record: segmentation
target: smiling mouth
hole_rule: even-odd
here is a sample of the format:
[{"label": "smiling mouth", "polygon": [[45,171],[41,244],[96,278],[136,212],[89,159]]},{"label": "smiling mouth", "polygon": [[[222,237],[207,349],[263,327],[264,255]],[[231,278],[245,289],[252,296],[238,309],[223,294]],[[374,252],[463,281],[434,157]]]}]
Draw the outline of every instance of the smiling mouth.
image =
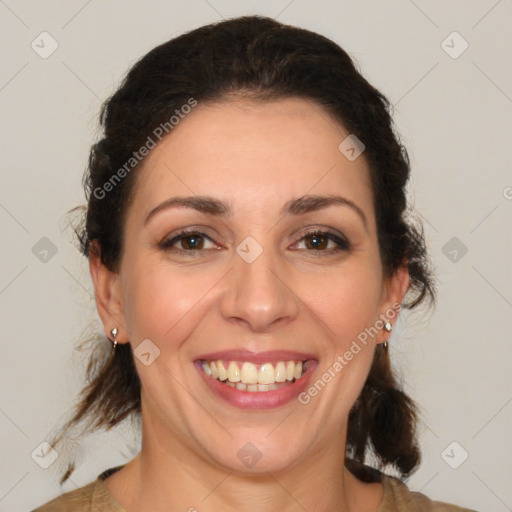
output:
[{"label": "smiling mouth", "polygon": [[308,366],[308,360],[296,360],[280,361],[272,363],[256,364],[246,361],[220,360],[203,360],[200,360],[200,367],[205,374],[218,381],[230,387],[235,388],[240,391],[255,392],[265,392],[274,390],[288,386],[300,379],[306,371]]}]

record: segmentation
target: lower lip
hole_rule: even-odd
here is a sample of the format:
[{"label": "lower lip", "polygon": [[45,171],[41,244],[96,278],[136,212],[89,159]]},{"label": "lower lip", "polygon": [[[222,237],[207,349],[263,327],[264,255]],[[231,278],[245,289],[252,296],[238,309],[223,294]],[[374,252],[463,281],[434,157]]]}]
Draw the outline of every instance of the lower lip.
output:
[{"label": "lower lip", "polygon": [[207,385],[214,394],[237,408],[249,410],[262,410],[278,408],[288,403],[297,398],[300,393],[305,389],[310,378],[317,365],[317,361],[309,360],[306,371],[301,378],[290,384],[274,390],[261,392],[255,392],[241,391],[231,387],[209,376],[202,370],[200,361],[196,362],[196,367]]}]

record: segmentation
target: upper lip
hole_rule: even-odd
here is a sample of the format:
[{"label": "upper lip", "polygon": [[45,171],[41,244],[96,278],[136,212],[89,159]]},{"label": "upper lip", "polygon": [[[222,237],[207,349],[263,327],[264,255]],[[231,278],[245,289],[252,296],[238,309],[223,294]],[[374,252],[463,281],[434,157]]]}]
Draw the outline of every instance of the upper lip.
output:
[{"label": "upper lip", "polygon": [[251,362],[255,364],[263,364],[268,362],[309,360],[316,359],[314,355],[295,351],[285,350],[280,350],[256,352],[240,349],[233,349],[207,353],[202,355],[197,358],[199,360],[220,360],[243,361]]}]

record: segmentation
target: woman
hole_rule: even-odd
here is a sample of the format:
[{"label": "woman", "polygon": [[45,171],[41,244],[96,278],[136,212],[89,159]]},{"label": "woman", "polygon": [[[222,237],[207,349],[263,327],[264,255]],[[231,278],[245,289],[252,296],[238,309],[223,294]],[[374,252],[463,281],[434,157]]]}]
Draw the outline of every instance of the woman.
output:
[{"label": "woman", "polygon": [[405,188],[409,175],[407,155],[393,132],[386,99],[357,72],[349,56],[333,42],[317,34],[259,17],[245,17],[199,28],[159,46],[134,65],[101,114],[105,136],[92,148],[86,182],[88,202],[84,228],[78,232],[84,253],[89,259],[98,311],[113,348],[106,358],[91,360],[92,377],[66,430],[88,418],[90,428],[112,427],[131,415],[142,415],[142,445],[140,453],[126,465],[106,470],[97,480],[36,509],[40,512],[59,510],[88,511],[233,510],[448,511],[468,510],[429,500],[426,496],[409,491],[402,481],[363,464],[370,453],[380,469],[394,469],[405,479],[419,465],[415,405],[398,387],[391,370],[387,344],[401,306],[412,308],[435,297],[422,234],[407,218]]}]

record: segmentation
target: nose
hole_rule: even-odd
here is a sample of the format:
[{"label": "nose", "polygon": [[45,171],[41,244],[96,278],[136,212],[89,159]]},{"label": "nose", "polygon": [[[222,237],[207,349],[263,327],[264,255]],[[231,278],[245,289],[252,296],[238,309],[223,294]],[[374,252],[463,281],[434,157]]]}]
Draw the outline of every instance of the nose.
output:
[{"label": "nose", "polygon": [[228,281],[221,303],[221,313],[226,320],[239,323],[255,332],[262,332],[270,330],[276,325],[292,321],[297,315],[299,308],[298,299],[293,292],[293,283],[287,281],[284,271],[280,271],[272,260],[270,250],[265,250],[253,263],[248,263],[236,254],[234,256],[234,267],[228,275]]}]

